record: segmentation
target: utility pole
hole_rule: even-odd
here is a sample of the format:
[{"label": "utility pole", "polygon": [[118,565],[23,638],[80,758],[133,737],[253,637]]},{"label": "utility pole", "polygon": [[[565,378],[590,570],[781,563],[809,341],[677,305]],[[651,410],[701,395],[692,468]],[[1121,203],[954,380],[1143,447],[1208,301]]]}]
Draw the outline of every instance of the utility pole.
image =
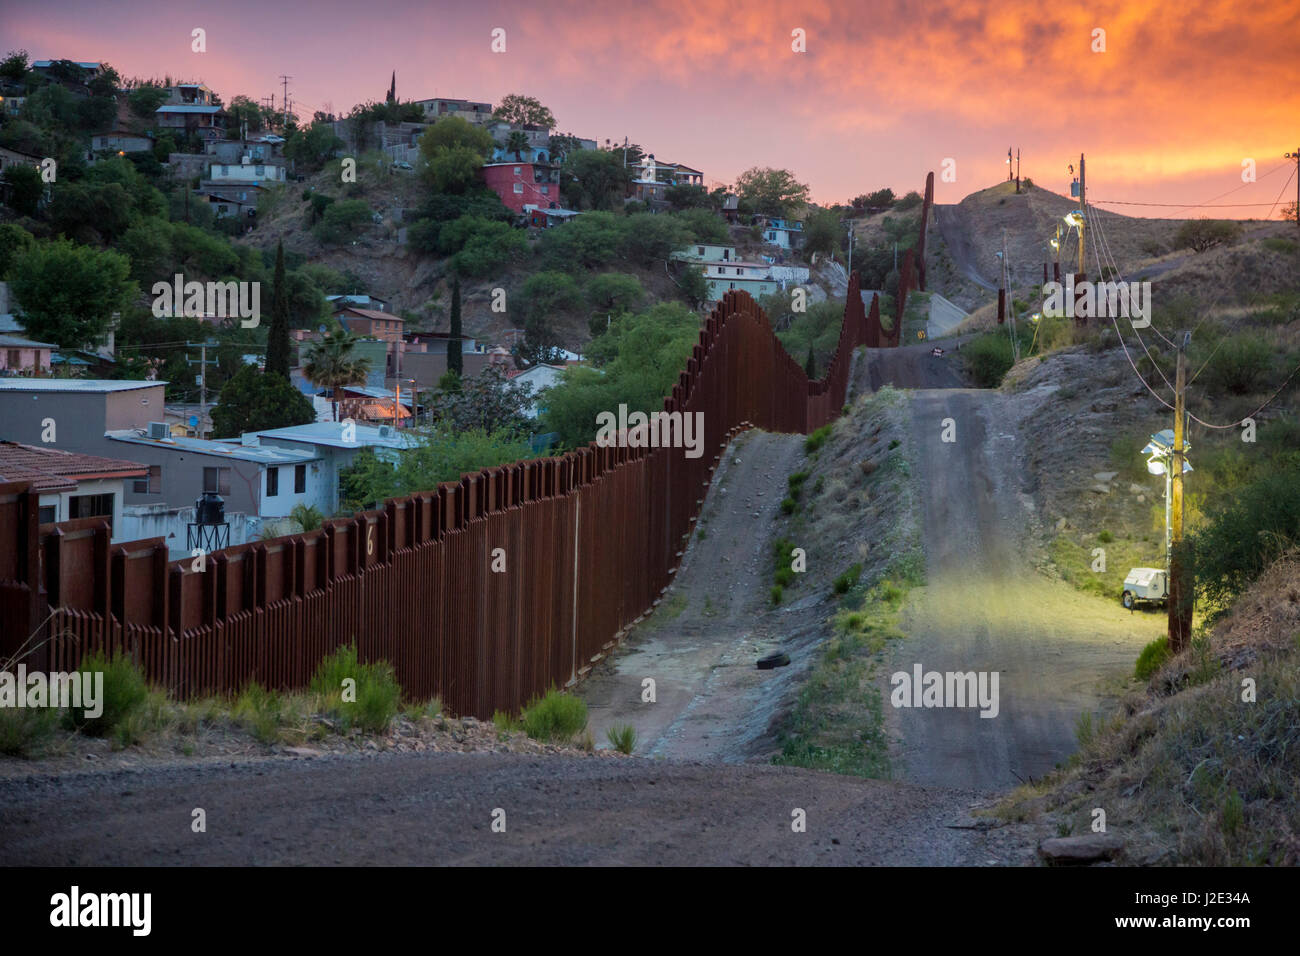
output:
[{"label": "utility pole", "polygon": [[207,400],[206,369],[208,365],[219,365],[216,359],[209,362],[206,357],[207,348],[218,346],[217,342],[209,340],[198,343],[186,342],[186,347],[200,347],[201,355],[197,363],[187,356],[186,361],[188,365],[198,365],[200,370],[198,377],[201,393],[201,411],[198,424],[199,437],[204,439],[207,419]]},{"label": "utility pole", "polygon": [[1010,146],[1008,150],[1006,163],[1008,167],[1008,182],[1012,182],[1013,178],[1012,155],[1012,149]]},{"label": "utility pole", "polygon": [[1011,287],[1011,271],[1008,260],[1006,242],[1006,232],[1004,228],[1003,232],[1001,257],[1003,274],[1002,279],[1003,295],[1005,299],[1006,312],[1010,320],[1010,335],[1013,348],[1014,359],[1017,363],[1020,359],[1018,343],[1015,326],[1015,316],[1014,299]]},{"label": "utility pole", "polygon": [[1284,158],[1292,159],[1297,165],[1297,174],[1296,178],[1297,182],[1296,207],[1296,218],[1297,226],[1300,227],[1300,147],[1294,151],[1284,154]]},{"label": "utility pole", "polygon": [[1016,168],[1015,173],[1016,191],[1018,195],[1020,192],[1020,148],[1016,147]]},{"label": "utility pole", "polygon": [[847,272],[851,277],[852,271],[852,267],[853,249],[855,237],[852,221],[850,221],[848,228],[848,267]]},{"label": "utility pole", "polygon": [[1080,162],[1079,184],[1080,188],[1080,221],[1078,229],[1078,273],[1080,278],[1084,275],[1085,257],[1084,234],[1086,215],[1086,183],[1084,154],[1081,153]]},{"label": "utility pole", "polygon": [[1184,503],[1183,494],[1183,475],[1186,449],[1185,444],[1185,417],[1186,351],[1191,335],[1185,331],[1180,338],[1178,346],[1175,391],[1175,412],[1174,445],[1170,463],[1169,524],[1171,541],[1168,598],[1168,644],[1170,652],[1176,655],[1187,647],[1190,636],[1193,597],[1191,575],[1186,574],[1183,540]]},{"label": "utility pole", "polygon": [[288,117],[288,98],[287,87],[288,81],[293,77],[290,75],[281,75],[284,90],[283,95],[284,116],[283,121],[283,127],[287,127]]}]

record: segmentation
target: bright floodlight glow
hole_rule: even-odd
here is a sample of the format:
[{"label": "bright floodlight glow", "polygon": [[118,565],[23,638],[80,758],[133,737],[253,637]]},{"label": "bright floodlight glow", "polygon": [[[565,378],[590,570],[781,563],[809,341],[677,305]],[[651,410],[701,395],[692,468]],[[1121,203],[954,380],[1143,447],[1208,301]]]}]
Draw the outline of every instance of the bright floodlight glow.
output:
[{"label": "bright floodlight glow", "polygon": [[1152,458],[1147,461],[1147,469],[1150,474],[1158,476],[1166,473],[1165,463],[1160,458]]}]

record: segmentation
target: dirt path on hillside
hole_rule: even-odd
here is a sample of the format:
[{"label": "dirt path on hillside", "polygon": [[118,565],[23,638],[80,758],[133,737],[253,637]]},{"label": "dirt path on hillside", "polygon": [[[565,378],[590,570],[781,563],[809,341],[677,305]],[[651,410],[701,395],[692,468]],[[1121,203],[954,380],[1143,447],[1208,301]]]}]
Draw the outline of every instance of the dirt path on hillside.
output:
[{"label": "dirt path on hillside", "polygon": [[[1076,749],[1076,725],[1082,712],[1093,712],[1119,692],[1142,646],[1160,634],[1159,619],[1126,613],[1118,603],[1087,595],[1036,574],[1024,551],[1033,504],[1020,490],[1017,438],[1008,397],[991,391],[956,389],[916,392],[911,402],[923,489],[928,586],[915,592],[903,622],[909,637],[894,648],[889,672],[910,671],[918,663],[927,671],[995,671],[999,673],[999,712],[996,718],[982,718],[976,709],[885,708],[900,742],[901,778],[917,783],[985,789],[1005,788],[1044,774]],[[943,442],[944,420],[951,419],[955,441]]]},{"label": "dirt path on hillside", "polygon": [[[804,459],[803,436],[749,431],[733,442],[716,476],[674,584],[656,609],[575,691],[589,703],[589,725],[599,747],[607,746],[606,731],[612,726],[630,724],[637,730],[637,755],[732,762],[766,758],[774,747],[767,731],[810,662],[825,613],[817,596],[773,609],[767,596],[772,582],[771,547],[775,520],[790,475]],[[790,667],[759,671],[756,660],[777,649],[791,655]],[[655,680],[656,702],[642,702],[644,679]]]},{"label": "dirt path on hillside", "polygon": [[965,221],[965,211],[957,205],[935,205],[932,210],[943,240],[957,272],[983,289],[996,292],[998,285],[986,278],[976,263],[974,250],[969,238],[969,228]]}]

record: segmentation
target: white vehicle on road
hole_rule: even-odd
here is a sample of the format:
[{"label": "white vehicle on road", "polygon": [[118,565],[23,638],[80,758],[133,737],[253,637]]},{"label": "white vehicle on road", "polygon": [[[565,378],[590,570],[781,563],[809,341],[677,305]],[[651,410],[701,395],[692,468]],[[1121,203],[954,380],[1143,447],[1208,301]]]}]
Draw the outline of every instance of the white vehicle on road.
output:
[{"label": "white vehicle on road", "polygon": [[1164,603],[1168,596],[1168,575],[1164,569],[1146,568],[1132,568],[1125,579],[1121,600],[1124,607],[1132,610],[1138,602],[1149,602]]}]

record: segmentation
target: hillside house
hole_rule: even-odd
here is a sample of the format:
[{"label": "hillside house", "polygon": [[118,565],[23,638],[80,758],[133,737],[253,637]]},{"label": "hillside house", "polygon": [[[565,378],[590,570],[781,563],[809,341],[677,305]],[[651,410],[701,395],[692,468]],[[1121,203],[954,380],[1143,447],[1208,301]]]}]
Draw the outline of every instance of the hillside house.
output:
[{"label": "hillside house", "polygon": [[475,125],[484,125],[491,121],[493,108],[491,103],[461,99],[441,98],[414,100],[415,105],[420,106],[431,123],[447,116],[457,116]]},{"label": "hillside house", "polygon": [[767,218],[761,225],[764,242],[770,245],[774,245],[785,250],[796,250],[802,247],[804,238],[802,222],[778,218]]},{"label": "hillside house", "polygon": [[133,461],[107,458],[58,449],[47,444],[38,446],[0,440],[0,481],[30,481],[39,495],[39,523],[48,524],[80,518],[102,517],[112,528],[112,541],[130,540],[123,536],[122,513],[125,483],[146,485],[152,480],[149,466]]},{"label": "hillside house", "polygon": [[49,374],[51,368],[53,353],[58,348],[57,344],[34,341],[24,336],[10,333],[0,333],[0,376],[33,375]]},{"label": "hillside house", "polygon": [[150,137],[121,129],[114,129],[91,135],[91,152],[96,153],[102,151],[109,150],[124,154],[128,153],[152,151],[155,143]]},{"label": "hillside house", "polygon": [[528,163],[502,162],[485,164],[479,173],[487,186],[495,192],[506,206],[521,215],[525,215],[525,205],[545,209],[560,202],[560,169],[545,163]]}]

